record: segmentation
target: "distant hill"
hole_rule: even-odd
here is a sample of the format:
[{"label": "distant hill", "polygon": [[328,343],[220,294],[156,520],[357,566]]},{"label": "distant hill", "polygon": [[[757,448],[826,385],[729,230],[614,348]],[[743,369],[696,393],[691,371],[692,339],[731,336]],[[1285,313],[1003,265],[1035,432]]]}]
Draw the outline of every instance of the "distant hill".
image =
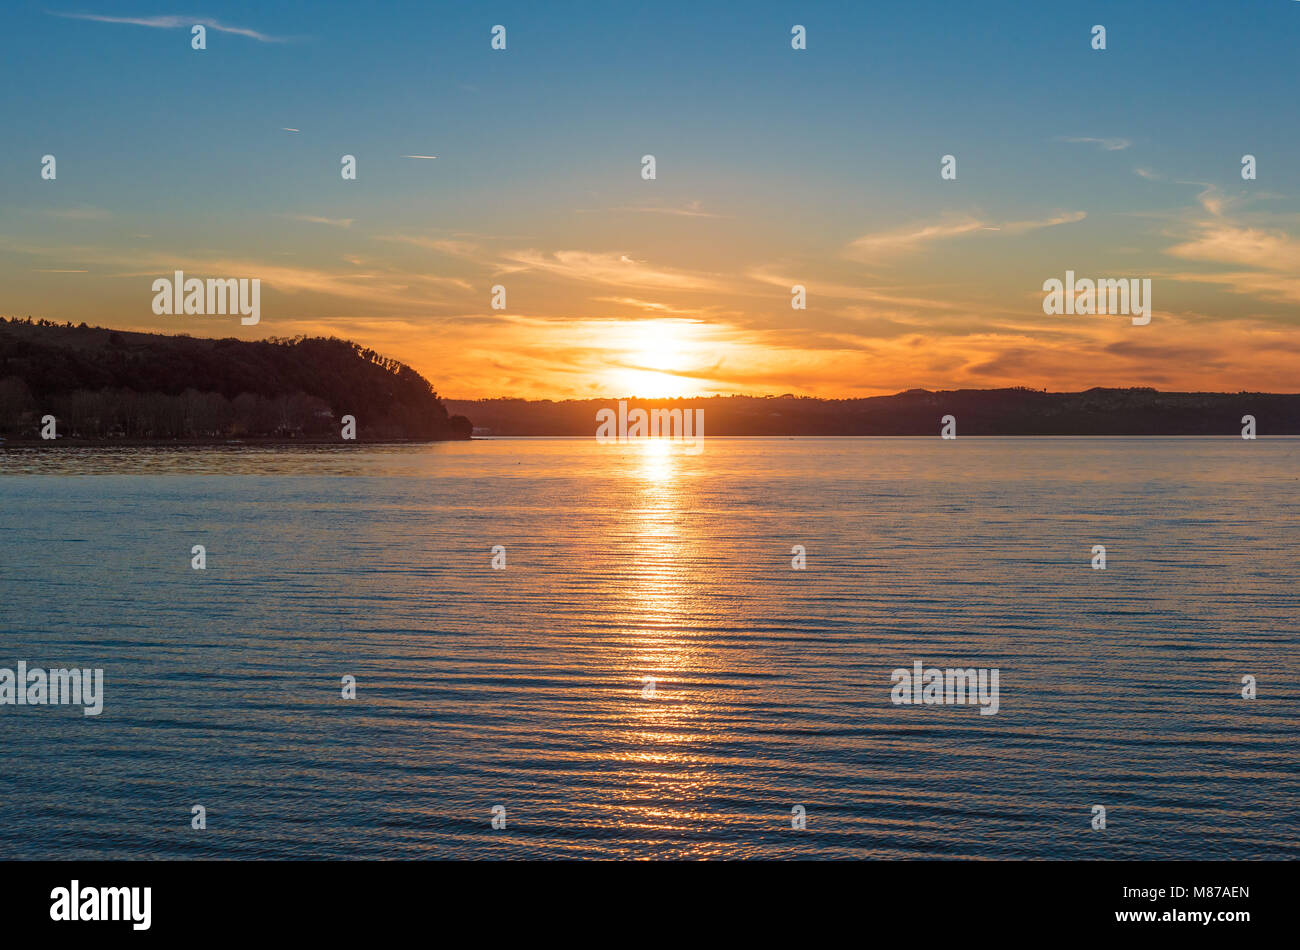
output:
[{"label": "distant hill", "polygon": [[55,415],[61,437],[75,439],[201,439],[252,438],[339,440],[342,415],[355,416],[357,441],[469,439],[471,424],[464,416],[450,416],[429,382],[409,367],[349,341],[332,338],[250,341],[130,332],[43,321],[0,319],[0,434],[13,438],[37,438],[42,414]]},{"label": "distant hill", "polygon": [[[821,399],[788,395],[763,397],[735,396],[672,400],[628,399],[629,408],[704,409],[704,436],[938,436],[943,415],[956,416],[958,436],[999,435],[1241,435],[1243,415],[1254,415],[1259,435],[1300,435],[1300,394],[1162,393],[1150,388],[1094,389],[1076,393],[1054,393],[1020,388],[992,390],[908,391],[896,395],[853,399]],[[446,400],[449,411],[470,415],[483,435],[593,436],[599,408],[617,408],[617,399],[549,401],[490,399],[472,401]]]}]

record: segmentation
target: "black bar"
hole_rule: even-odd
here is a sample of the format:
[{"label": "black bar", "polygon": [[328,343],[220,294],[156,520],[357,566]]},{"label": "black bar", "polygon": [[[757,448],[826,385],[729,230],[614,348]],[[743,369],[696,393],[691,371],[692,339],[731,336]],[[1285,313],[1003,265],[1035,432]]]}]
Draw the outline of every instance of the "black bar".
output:
[{"label": "black bar", "polygon": [[[1283,862],[894,862],[588,862],[12,862],[0,864],[0,908],[7,935],[35,932],[66,936],[245,936],[340,939],[423,933],[457,943],[498,938],[517,929],[523,938],[604,932],[609,942],[678,940],[688,933],[692,943],[711,931],[723,936],[771,934],[771,928],[795,927],[809,937],[838,930],[874,941],[890,935],[951,941],[1051,934],[1055,939],[1132,934],[1142,939],[1185,939],[1200,934],[1219,943],[1281,930],[1291,913],[1283,910],[1294,868]],[[90,887],[150,887],[149,928],[137,930],[130,921],[53,921],[54,889],[69,888],[75,879],[83,896]],[[1155,919],[1118,919],[1119,914],[1149,914]]]}]

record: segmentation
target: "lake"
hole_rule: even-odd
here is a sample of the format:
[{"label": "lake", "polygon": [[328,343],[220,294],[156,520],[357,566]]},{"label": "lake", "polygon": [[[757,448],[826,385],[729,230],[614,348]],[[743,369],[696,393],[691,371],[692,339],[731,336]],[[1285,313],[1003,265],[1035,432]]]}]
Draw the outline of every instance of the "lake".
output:
[{"label": "lake", "polygon": [[[25,449],[0,450],[0,666],[103,668],[103,713],[88,717],[76,706],[0,706],[0,855],[11,858],[1294,858],[1300,855],[1299,439],[1180,438],[707,439],[698,455],[666,442],[599,444],[590,439],[496,439],[414,446]],[[998,670],[997,714],[969,705],[894,703],[891,671],[926,666]],[[191,568],[193,545],[205,547],[206,570]],[[206,829],[191,828],[192,806],[206,809]],[[1106,547],[1106,569],[1093,569],[1094,545]],[[1106,828],[1093,830],[1093,805],[1105,807]],[[1242,698],[1243,676],[1256,679],[1257,698]],[[355,699],[342,697],[344,676],[355,677]]]}]

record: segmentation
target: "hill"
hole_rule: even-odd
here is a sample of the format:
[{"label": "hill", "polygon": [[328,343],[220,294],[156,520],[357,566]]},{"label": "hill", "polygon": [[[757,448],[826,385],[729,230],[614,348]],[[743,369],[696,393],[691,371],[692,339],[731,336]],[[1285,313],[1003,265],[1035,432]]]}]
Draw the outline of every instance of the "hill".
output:
[{"label": "hill", "polygon": [[344,339],[306,337],[249,341],[131,332],[34,320],[0,319],[0,434],[18,438],[39,438],[40,417],[54,414],[62,437],[76,439],[197,439],[254,438],[339,440],[342,415],[355,416],[357,441],[468,439],[472,424],[462,416],[451,416],[428,381],[409,367]]},{"label": "hill", "polygon": [[[1253,393],[1162,393],[1150,388],[1095,389],[1074,393],[1054,393],[1020,388],[992,390],[908,391],[894,395],[853,399],[825,399],[791,396],[726,396],[684,399],[628,399],[628,405],[650,409],[703,409],[705,436],[938,436],[943,415],[955,415],[958,435],[1241,435],[1243,415],[1254,415],[1260,436],[1300,434],[1300,395]],[[595,434],[597,410],[617,407],[617,400],[530,401],[514,399],[446,400],[450,411],[471,415],[482,434],[547,436]]]}]

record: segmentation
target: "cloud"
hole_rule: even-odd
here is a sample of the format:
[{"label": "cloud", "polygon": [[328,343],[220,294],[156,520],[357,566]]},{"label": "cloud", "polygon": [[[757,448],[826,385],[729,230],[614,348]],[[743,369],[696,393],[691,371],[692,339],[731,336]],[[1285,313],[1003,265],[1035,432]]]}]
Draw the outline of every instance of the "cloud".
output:
[{"label": "cloud", "polygon": [[[1222,217],[1228,202],[1215,185],[1203,185],[1204,190],[1198,194],[1197,200],[1207,212],[1217,217]],[[1180,184],[1203,184],[1192,182],[1184,182]]]},{"label": "cloud", "polygon": [[336,219],[318,216],[303,214],[286,214],[280,216],[287,218],[308,223],[319,224],[343,228],[350,228],[355,219],[349,218],[344,218]]},{"label": "cloud", "polygon": [[53,15],[65,18],[166,29],[190,28],[195,25],[201,25],[218,32],[242,36],[266,43],[288,42],[283,38],[273,37],[248,28],[229,26],[211,18],[170,15],[143,17],[117,17],[93,14],[64,13],[51,11]]},{"label": "cloud", "polygon": [[622,206],[609,209],[611,212],[661,214],[675,216],[714,218],[723,217],[720,215],[702,210],[701,202],[694,201],[681,208],[660,206]]},{"label": "cloud", "polygon": [[695,312],[695,310],[678,309],[662,303],[642,300],[637,298],[612,296],[593,297],[594,301],[613,303],[653,313],[660,314],[684,315]]},{"label": "cloud", "polygon": [[266,288],[288,294],[308,294],[333,299],[335,303],[362,304],[370,313],[382,309],[406,314],[418,309],[428,312],[429,305],[446,305],[474,289],[466,280],[398,269],[382,262],[373,269],[360,273],[347,268],[341,270],[270,263],[252,258],[184,255],[158,251],[134,254],[92,246],[78,247],[39,247],[26,240],[17,241],[0,236],[0,248],[44,258],[57,257],[61,263],[74,256],[76,263],[98,264],[108,278],[164,277],[179,269],[193,276],[248,277],[261,279]]},{"label": "cloud", "polygon": [[481,249],[478,244],[471,242],[411,235],[396,235],[372,235],[373,240],[406,244],[435,251],[452,256],[477,261],[481,258]]},{"label": "cloud", "polygon": [[1169,249],[1168,253],[1185,259],[1223,262],[1282,272],[1300,273],[1300,241],[1282,231],[1215,223],[1204,224],[1194,238]]},{"label": "cloud", "polygon": [[861,237],[851,242],[848,248],[850,256],[889,254],[914,251],[928,242],[964,235],[985,228],[985,223],[971,217],[965,217],[922,226],[913,226]]},{"label": "cloud", "polygon": [[1083,220],[1087,217],[1086,212],[1082,211],[1059,213],[1049,218],[1037,221],[1026,221],[1005,223],[999,227],[1001,231],[1013,234],[1020,234],[1039,229],[1056,226],[1062,224],[1073,223]]},{"label": "cloud", "polygon": [[659,367],[635,362],[610,359],[604,361],[605,365],[610,368],[630,370],[638,372],[653,373],[680,379],[710,381],[720,381],[719,373],[724,361],[720,358],[711,365],[698,369],[684,369]]},{"label": "cloud", "polygon": [[530,249],[503,254],[514,270],[536,271],[567,279],[626,287],[634,287],[665,290],[723,290],[725,286],[710,276],[653,266],[643,261],[636,261],[623,254],[567,250],[550,253]]},{"label": "cloud", "polygon": [[419,159],[432,160],[437,159],[437,156],[431,155],[423,155],[408,154],[400,157],[411,159]]},{"label": "cloud", "polygon": [[1132,144],[1130,140],[1122,138],[1069,137],[1058,137],[1056,141],[1071,143],[1094,144],[1106,151],[1116,151],[1129,148]]},{"label": "cloud", "polygon": [[1165,360],[1170,361],[1182,361],[1203,366],[1210,365],[1223,365],[1218,361],[1223,354],[1211,346],[1156,344],[1132,340],[1121,340],[1104,345],[1102,349],[1106,352],[1145,361]]},{"label": "cloud", "polygon": [[1192,237],[1166,250],[1170,255],[1190,261],[1224,264],[1247,269],[1213,273],[1183,273],[1170,276],[1177,280],[1221,285],[1234,292],[1277,302],[1300,303],[1300,240],[1282,230],[1245,226],[1223,220],[1216,219],[1199,223]]},{"label": "cloud", "polygon": [[858,301],[886,305],[906,310],[914,308],[948,310],[969,313],[970,303],[956,300],[944,300],[920,297],[892,295],[863,287],[826,281],[811,282],[791,276],[776,275],[760,270],[751,270],[748,275],[758,282],[784,288],[787,292],[794,284],[804,284],[812,295],[834,299]]},{"label": "cloud", "polygon": [[1300,303],[1300,279],[1290,275],[1246,271],[1242,272],[1202,273],[1177,273],[1168,275],[1170,279],[1181,282],[1204,283],[1219,285],[1232,292],[1274,302]]},{"label": "cloud", "polygon": [[620,252],[600,252],[576,250],[547,251],[534,248],[503,250],[488,246],[499,242],[501,238],[493,237],[487,243],[413,234],[373,235],[374,240],[400,243],[433,251],[463,260],[481,269],[484,274],[529,274],[579,283],[615,287],[622,291],[620,302],[636,299],[629,291],[741,293],[740,281],[724,279],[715,275],[651,263]]},{"label": "cloud", "polygon": [[994,231],[1016,235],[1039,229],[1082,220],[1087,216],[1085,211],[1062,212],[1044,220],[1007,222],[994,226],[970,216],[946,219],[938,223],[904,228],[860,237],[849,244],[846,253],[853,258],[885,256],[916,251],[929,242],[962,236],[981,231]]}]

